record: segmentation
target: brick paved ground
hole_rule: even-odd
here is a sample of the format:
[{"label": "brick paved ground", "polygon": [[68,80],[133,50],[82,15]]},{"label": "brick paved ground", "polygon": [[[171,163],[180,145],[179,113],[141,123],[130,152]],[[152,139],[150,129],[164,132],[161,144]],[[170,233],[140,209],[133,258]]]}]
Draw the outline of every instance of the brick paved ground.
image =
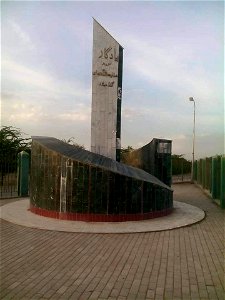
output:
[{"label": "brick paved ground", "polygon": [[224,212],[214,204],[196,186],[189,184],[179,184],[174,186],[175,192],[175,200],[186,202],[204,209],[208,215],[201,223],[186,227],[169,231],[131,234],[96,234],[68,233],[31,229],[12,224],[1,220],[1,299],[186,299],[224,299],[224,279]]}]

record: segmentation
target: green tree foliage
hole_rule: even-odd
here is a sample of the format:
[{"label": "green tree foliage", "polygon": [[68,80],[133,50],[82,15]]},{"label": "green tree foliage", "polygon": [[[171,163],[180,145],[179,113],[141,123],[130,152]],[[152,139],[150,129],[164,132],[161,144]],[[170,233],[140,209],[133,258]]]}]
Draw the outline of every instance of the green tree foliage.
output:
[{"label": "green tree foliage", "polygon": [[0,131],[0,153],[1,157],[6,157],[13,154],[16,154],[24,150],[26,150],[30,149],[31,139],[29,138],[24,138],[22,133],[20,129],[10,126],[3,126]]},{"label": "green tree foliage", "polygon": [[28,152],[30,152],[30,148],[31,140],[30,138],[24,138],[22,133],[20,129],[10,126],[2,126],[0,132],[0,173],[1,177],[0,179],[2,184],[4,175],[8,173],[15,172],[17,167],[17,154],[22,151],[24,150]]},{"label": "green tree foliage", "polygon": [[134,150],[132,146],[128,146],[127,148],[121,148],[121,162],[126,163],[127,162],[126,155],[128,153]]},{"label": "green tree foliage", "polygon": [[74,137],[72,137],[70,138],[66,140],[67,139],[62,139],[62,141],[71,145],[75,147],[82,148],[80,149],[85,149],[84,145],[81,145],[76,142]]},{"label": "green tree foliage", "polygon": [[180,155],[174,155],[176,154],[172,155],[172,175],[187,174],[191,172],[191,162],[185,159],[182,154]]}]

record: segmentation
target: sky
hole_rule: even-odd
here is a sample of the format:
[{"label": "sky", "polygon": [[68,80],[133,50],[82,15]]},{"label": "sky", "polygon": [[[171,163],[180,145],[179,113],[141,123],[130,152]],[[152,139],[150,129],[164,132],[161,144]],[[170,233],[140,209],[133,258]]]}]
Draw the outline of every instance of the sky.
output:
[{"label": "sky", "polygon": [[1,126],[16,126],[29,136],[43,135],[63,139],[73,138],[90,150],[92,82],[92,69],[93,17],[124,47],[123,72],[122,121],[121,141],[122,147],[130,146],[138,148],[148,143],[154,138],[172,139],[172,154],[183,154],[185,158],[192,159],[193,114],[194,108],[188,97],[194,97],[196,105],[196,128],[195,159],[224,153],[224,20],[224,1],[56,1],[1,1],[1,34],[1,97]]}]

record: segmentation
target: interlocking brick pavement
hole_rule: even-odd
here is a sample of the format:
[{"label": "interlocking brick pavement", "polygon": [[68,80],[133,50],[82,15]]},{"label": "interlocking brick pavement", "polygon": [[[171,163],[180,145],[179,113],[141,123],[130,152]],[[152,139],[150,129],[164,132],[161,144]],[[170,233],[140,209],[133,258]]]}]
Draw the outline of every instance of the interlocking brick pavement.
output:
[{"label": "interlocking brick pavement", "polygon": [[[206,218],[198,224],[177,229],[159,232],[124,234],[102,234],[70,233],[33,229],[20,226],[1,220],[1,299],[122,299],[216,299],[224,300],[225,290],[224,255],[224,211],[218,207],[196,186],[189,184],[178,184],[174,187],[174,200],[181,201],[200,207],[206,211]],[[0,204],[8,203],[11,199],[6,201],[1,200]]]}]

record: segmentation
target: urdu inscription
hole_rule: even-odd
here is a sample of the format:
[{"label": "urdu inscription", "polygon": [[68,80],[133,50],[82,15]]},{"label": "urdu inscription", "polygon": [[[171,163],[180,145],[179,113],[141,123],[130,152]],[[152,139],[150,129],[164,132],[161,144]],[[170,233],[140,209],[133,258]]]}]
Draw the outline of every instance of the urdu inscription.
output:
[{"label": "urdu inscription", "polygon": [[[106,60],[107,60],[105,63],[105,61],[102,62],[102,66],[108,67],[109,66],[113,63],[107,59],[111,59],[110,60],[114,59],[115,62],[118,62],[119,58],[117,54],[116,56],[116,49],[111,47],[107,47],[109,48],[103,48],[105,49],[101,50],[99,58]],[[106,76],[111,78],[116,77],[119,75],[114,72],[109,72],[104,68],[103,67],[101,71],[96,70],[92,73],[93,75],[102,76]],[[114,81],[108,81],[108,82],[103,80],[103,81],[100,82],[99,85],[105,87],[113,87],[114,83]],[[114,51],[111,51],[112,50]]]}]

